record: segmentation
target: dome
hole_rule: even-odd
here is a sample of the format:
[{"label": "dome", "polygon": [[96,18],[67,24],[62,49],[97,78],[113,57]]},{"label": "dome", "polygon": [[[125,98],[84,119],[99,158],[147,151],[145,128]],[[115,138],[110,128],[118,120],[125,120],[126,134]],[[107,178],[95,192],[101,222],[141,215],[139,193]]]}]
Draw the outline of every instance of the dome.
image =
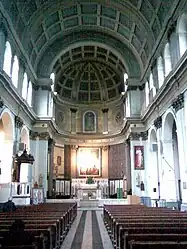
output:
[{"label": "dome", "polygon": [[65,70],[61,74],[56,85],[56,91],[59,95],[59,97],[67,101],[71,101],[87,103],[96,102],[111,101],[119,97],[120,94],[123,90],[123,84],[121,84],[120,76],[111,68],[107,65],[97,61],[84,61],[70,66]]}]

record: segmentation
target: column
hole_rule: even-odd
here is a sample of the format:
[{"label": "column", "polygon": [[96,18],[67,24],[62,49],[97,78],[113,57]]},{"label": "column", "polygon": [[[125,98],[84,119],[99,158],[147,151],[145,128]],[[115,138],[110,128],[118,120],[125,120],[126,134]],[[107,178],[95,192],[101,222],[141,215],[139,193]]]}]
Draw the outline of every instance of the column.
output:
[{"label": "column", "polygon": [[128,85],[127,90],[126,104],[127,116],[131,117],[132,116],[139,116],[141,113],[142,108],[143,104],[142,91],[143,89],[138,79],[130,78],[126,80]]},{"label": "column", "polygon": [[104,108],[106,109],[102,109],[103,115],[103,134],[108,134],[108,108]]},{"label": "column", "polygon": [[178,188],[179,199],[181,199],[182,203],[183,203],[187,204],[187,164],[186,139],[185,120],[185,94],[181,93],[175,100],[172,105],[176,112],[176,116],[177,120],[176,124],[177,130],[178,149],[179,163],[179,168],[177,172],[176,171],[177,182]]},{"label": "column", "polygon": [[39,183],[39,178],[41,179],[42,177],[42,185],[44,189],[44,197],[48,196],[47,195],[48,183],[47,183],[48,163],[48,141],[50,137],[49,136],[48,132],[46,132],[40,133],[31,131],[30,133],[30,137],[31,141],[30,140],[31,153],[34,157],[35,159],[35,161],[33,165],[34,169],[33,170],[33,182],[35,182]]},{"label": "column", "polygon": [[50,139],[49,138],[48,147],[48,160],[49,158],[48,165],[48,193],[49,197],[52,197],[53,185],[53,172],[54,156],[54,147],[55,145],[54,140]]},{"label": "column", "polygon": [[64,148],[64,178],[66,179],[70,179],[71,177],[71,149],[70,145],[65,145]]},{"label": "column", "polygon": [[[146,171],[145,171],[147,163],[147,157],[146,153],[147,143],[148,132],[146,131],[144,132],[131,132],[129,137],[130,141],[130,147],[131,167],[132,187],[132,193],[138,196],[146,196],[147,194],[147,186]],[[135,167],[136,159],[136,151],[137,149],[141,149],[142,153],[142,166],[140,167]],[[141,190],[141,182],[145,183],[144,184],[144,191]]]},{"label": "column", "polygon": [[76,115],[77,109],[73,108],[70,108],[71,114],[71,132],[72,134],[76,134]]},{"label": "column", "polygon": [[157,194],[157,198],[160,199],[163,191],[162,190],[163,184],[161,183],[162,179],[161,180],[162,166],[162,143],[161,139],[162,129],[162,117],[160,116],[154,120],[154,125],[156,129],[157,148],[157,151],[155,152],[157,156],[157,188],[156,190]]},{"label": "column", "polygon": [[35,97],[33,106],[34,110],[39,117],[51,117],[52,111],[51,109],[52,107],[51,103],[52,99],[51,89],[52,81],[50,78],[42,78],[38,79],[35,89],[35,92],[34,97]]},{"label": "column", "polygon": [[4,28],[3,28],[1,24],[0,31],[0,70],[4,69],[3,68],[4,58],[5,49],[6,37]]}]

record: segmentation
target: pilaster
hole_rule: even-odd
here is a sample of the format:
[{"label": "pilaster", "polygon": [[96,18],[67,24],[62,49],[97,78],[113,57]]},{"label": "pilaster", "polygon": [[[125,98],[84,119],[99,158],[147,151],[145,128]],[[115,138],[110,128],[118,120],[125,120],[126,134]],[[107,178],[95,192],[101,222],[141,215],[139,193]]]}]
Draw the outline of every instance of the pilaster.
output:
[{"label": "pilaster", "polygon": [[51,116],[52,112],[51,108],[53,108],[51,104],[52,100],[52,95],[51,90],[52,80],[49,78],[39,78],[35,87],[35,94],[34,109],[36,113],[39,117],[47,117]]},{"label": "pilaster", "polygon": [[103,134],[108,134],[108,108],[104,108],[103,110],[102,108],[103,116]]}]

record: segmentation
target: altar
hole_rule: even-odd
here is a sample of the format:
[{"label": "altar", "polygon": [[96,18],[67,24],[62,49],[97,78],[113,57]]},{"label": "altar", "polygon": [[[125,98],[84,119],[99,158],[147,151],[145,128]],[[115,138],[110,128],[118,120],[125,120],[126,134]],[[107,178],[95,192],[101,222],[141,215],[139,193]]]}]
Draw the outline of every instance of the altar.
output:
[{"label": "altar", "polygon": [[82,183],[78,190],[77,191],[77,198],[81,200],[95,200],[93,199],[97,200],[102,198],[101,190],[99,189],[98,188],[97,183],[91,184]]}]

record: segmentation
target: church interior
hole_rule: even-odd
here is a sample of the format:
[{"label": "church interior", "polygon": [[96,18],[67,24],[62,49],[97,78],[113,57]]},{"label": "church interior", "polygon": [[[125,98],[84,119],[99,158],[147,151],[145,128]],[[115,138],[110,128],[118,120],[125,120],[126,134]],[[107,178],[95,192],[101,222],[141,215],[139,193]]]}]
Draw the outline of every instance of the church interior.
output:
[{"label": "church interior", "polygon": [[[42,212],[58,214],[63,211],[65,217],[55,228],[56,240],[48,235],[48,245],[44,246],[24,248],[51,249],[128,249],[187,248],[185,240],[181,235],[181,243],[177,244],[177,235],[170,236],[168,231],[160,230],[160,238],[152,236],[152,242],[148,243],[147,237],[124,237],[126,227],[116,225],[112,217],[132,214],[136,223],[136,213],[155,216],[155,220],[162,216],[180,217],[183,231],[176,230],[172,233],[185,233],[185,212],[187,208],[187,37],[187,0],[102,0],[74,0],[0,0],[0,209],[8,199],[12,200],[18,208],[18,216],[23,212],[29,213]],[[169,242],[160,247],[159,240],[163,240],[162,234],[167,234],[166,238]],[[0,220],[4,220],[5,214],[0,212]],[[0,238],[5,228],[0,226]],[[46,225],[52,224],[52,218]],[[68,236],[70,229],[73,235]],[[6,249],[23,247],[7,247]]]}]

